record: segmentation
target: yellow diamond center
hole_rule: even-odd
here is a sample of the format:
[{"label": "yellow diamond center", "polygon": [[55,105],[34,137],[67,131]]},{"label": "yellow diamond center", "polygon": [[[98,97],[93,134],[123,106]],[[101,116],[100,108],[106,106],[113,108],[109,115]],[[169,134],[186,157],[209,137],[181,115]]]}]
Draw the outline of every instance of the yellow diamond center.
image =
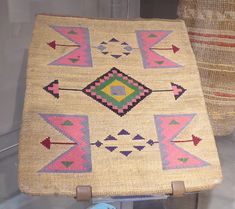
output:
[{"label": "yellow diamond center", "polygon": [[[135,91],[129,87],[125,84],[118,80],[115,80],[109,84],[102,89],[101,91],[108,95],[109,96],[120,102],[130,95]],[[122,95],[118,94],[114,94],[113,90],[112,92],[112,87],[120,87],[118,88],[122,87],[123,88]],[[125,94],[123,93],[124,91],[125,93]]]}]

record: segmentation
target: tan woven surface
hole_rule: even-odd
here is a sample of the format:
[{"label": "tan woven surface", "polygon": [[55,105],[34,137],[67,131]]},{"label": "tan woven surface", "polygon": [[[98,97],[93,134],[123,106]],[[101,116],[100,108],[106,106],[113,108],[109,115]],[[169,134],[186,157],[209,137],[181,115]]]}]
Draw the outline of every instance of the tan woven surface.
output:
[{"label": "tan woven surface", "polygon": [[[197,191],[209,189],[221,181],[221,171],[216,148],[203,97],[196,62],[190,44],[184,22],[180,21],[154,20],[128,21],[108,20],[47,16],[39,15],[36,20],[29,56],[27,75],[27,85],[20,139],[19,164],[19,184],[22,191],[30,194],[45,195],[53,194],[75,196],[76,185],[92,185],[93,196],[138,195],[165,194],[172,193],[171,186],[171,181],[184,181],[187,192]],[[60,90],[58,99],[42,88],[58,78],[60,88],[75,89],[82,89],[114,67],[149,88],[153,91],[125,114],[121,116],[95,100],[81,91],[70,91]],[[91,157],[90,169],[70,171],[78,165],[75,161],[81,158],[79,151],[73,155],[74,162],[68,161],[66,165],[62,164],[56,169],[44,167],[56,159],[73,146],[79,149],[80,143],[78,147],[74,145],[51,144],[50,150],[40,143],[48,137],[55,142],[71,142],[67,131],[71,122],[75,125],[76,119],[72,118],[69,123],[61,125],[60,120],[67,115],[87,116],[89,124],[90,143],[103,142],[100,147],[93,145],[86,144],[91,151]],[[56,46],[55,50],[46,43],[56,40],[56,44],[69,45],[77,45],[72,42],[49,26],[59,27],[66,26],[88,28],[91,48],[92,66],[74,66],[74,63],[79,63],[83,55],[76,56],[79,60],[70,61],[73,66],[49,65],[53,61],[75,49],[68,46]],[[179,49],[175,54],[172,50],[156,49],[156,53],[168,58],[174,62],[167,61],[153,64],[159,66],[150,68],[149,64],[143,65],[140,49],[136,34],[136,30],[140,31],[152,30],[150,38],[157,38],[162,35],[156,30],[172,31],[152,48],[169,48],[173,44]],[[167,121],[170,116],[177,121],[172,125],[165,125],[170,128],[166,130],[169,135],[178,132],[172,141],[182,141],[191,140],[193,134],[200,142],[196,146],[191,142],[169,142],[176,150],[164,151],[162,140],[167,135],[156,130],[162,126],[153,119]],[[122,52],[118,43],[127,42],[131,49],[130,54],[116,58],[110,55]],[[171,82],[185,88],[185,92],[176,99],[171,89]],[[44,119],[50,114],[65,114],[54,120],[60,123],[55,129],[52,124]],[[104,40],[107,44],[108,54],[103,54],[101,50],[97,48]],[[164,158],[165,152],[179,167],[169,166]],[[127,130],[131,135],[120,135],[116,134],[123,129]],[[118,140],[103,140],[110,135],[114,136]],[[145,138],[141,140],[132,140],[138,134]],[[105,146],[116,146],[116,150],[110,151]],[[178,65],[174,67],[160,67],[166,64]],[[142,151],[138,150],[132,146],[142,146]],[[120,42],[109,42],[113,37]],[[123,151],[131,151],[129,155],[121,153]],[[152,146],[148,143],[150,139],[155,142]],[[78,125],[75,134],[81,132]],[[170,91],[155,92],[158,90],[168,90]],[[187,125],[181,126],[188,119]],[[182,126],[182,131],[175,131]],[[67,134],[63,135],[63,129]]]},{"label": "tan woven surface", "polygon": [[191,42],[196,58],[201,78],[202,86],[213,130],[215,135],[226,135],[231,134],[235,127],[235,48],[235,1],[219,0],[214,1],[206,0],[181,0],[178,9],[179,17],[185,21],[190,37]]}]

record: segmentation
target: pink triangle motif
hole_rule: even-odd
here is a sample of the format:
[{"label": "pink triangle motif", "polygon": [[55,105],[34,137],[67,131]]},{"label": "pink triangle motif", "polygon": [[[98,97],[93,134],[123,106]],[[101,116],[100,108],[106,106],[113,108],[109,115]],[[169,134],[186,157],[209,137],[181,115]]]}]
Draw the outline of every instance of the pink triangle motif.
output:
[{"label": "pink triangle motif", "polygon": [[[66,54],[60,57],[48,65],[57,65],[70,66],[91,67],[92,65],[91,51],[90,44],[89,31],[87,28],[81,27],[77,27],[57,26],[51,26],[54,30],[60,34],[68,40],[80,46],[78,47]],[[75,31],[73,32],[75,33],[70,33],[71,30]]]},{"label": "pink triangle motif", "polygon": [[[88,117],[80,115],[73,115],[51,114],[39,114],[45,121],[71,141],[75,142],[76,144],[52,161],[50,163],[40,170],[40,172],[66,173],[73,173],[90,172],[92,168],[91,161],[90,141],[89,136]],[[73,162],[69,167],[64,166],[62,162],[67,161]],[[64,126],[64,122],[69,120],[73,124],[69,126],[65,125]]]},{"label": "pink triangle motif", "polygon": [[[176,145],[173,141],[192,120],[195,115],[196,114],[182,114],[178,115],[155,115],[155,124],[159,141],[160,150],[161,154],[163,169],[165,170],[172,169],[189,168],[200,167],[209,165],[210,164],[206,162],[184,150]],[[178,124],[171,125],[171,123],[172,119],[178,122]],[[183,162],[177,159],[185,159],[187,158],[188,160]]]},{"label": "pink triangle motif", "polygon": [[[144,68],[175,68],[180,67],[182,66],[165,57],[160,55],[157,50],[153,49],[155,46],[171,33],[172,33],[172,31],[158,30],[137,30],[136,33],[138,42],[142,57]],[[173,44],[172,48],[172,52],[174,53],[179,50],[178,46],[176,51],[176,46],[174,46]]]}]

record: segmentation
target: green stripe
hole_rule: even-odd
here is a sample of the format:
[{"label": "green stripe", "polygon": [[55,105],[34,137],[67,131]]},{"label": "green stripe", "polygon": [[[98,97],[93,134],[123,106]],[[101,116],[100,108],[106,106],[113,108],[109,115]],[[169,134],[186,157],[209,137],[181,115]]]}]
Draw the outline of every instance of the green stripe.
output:
[{"label": "green stripe", "polygon": [[[107,100],[109,102],[110,102],[115,105],[119,108],[121,108],[138,95],[140,94],[140,92],[139,88],[135,86],[128,83],[128,81],[124,80],[116,75],[114,75],[114,76],[99,86],[94,90],[92,91],[96,92],[96,94],[101,96]],[[111,97],[103,92],[102,89],[106,87],[106,86],[110,84],[115,80],[117,80],[123,83],[129,87],[130,88],[134,90],[134,92],[120,102],[116,100],[112,97]]]}]

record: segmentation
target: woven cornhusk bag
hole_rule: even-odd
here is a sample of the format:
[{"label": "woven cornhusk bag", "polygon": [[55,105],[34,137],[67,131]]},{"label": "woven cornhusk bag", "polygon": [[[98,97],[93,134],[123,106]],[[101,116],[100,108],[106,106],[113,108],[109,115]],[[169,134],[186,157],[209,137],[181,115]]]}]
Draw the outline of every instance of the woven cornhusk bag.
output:
[{"label": "woven cornhusk bag", "polygon": [[39,15],[36,19],[29,55],[27,70],[27,83],[20,140],[19,155],[19,184],[21,191],[36,195],[60,195],[75,196],[77,186],[92,186],[92,197],[117,196],[143,196],[174,193],[172,186],[176,182],[180,181],[185,186],[186,192],[194,192],[210,189],[220,182],[222,177],[218,155],[203,96],[197,66],[184,22],[180,20],[171,21],[158,19],[129,21],[123,20],[103,20],[73,17],[62,17]]},{"label": "woven cornhusk bag", "polygon": [[189,34],[192,47],[195,54],[200,74],[204,95],[212,126],[215,135],[226,135],[231,134],[235,126],[235,0],[217,0],[213,1],[209,0],[180,0],[178,8],[178,16],[185,21]]}]

